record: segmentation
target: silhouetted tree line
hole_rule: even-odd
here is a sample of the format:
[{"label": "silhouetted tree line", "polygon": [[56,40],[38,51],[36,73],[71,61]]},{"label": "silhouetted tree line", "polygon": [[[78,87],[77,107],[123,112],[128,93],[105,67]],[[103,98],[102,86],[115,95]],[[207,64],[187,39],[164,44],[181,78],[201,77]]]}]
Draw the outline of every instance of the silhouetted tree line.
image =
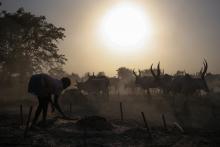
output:
[{"label": "silhouetted tree line", "polygon": [[65,29],[61,27],[57,27],[50,23],[48,23],[45,16],[37,16],[29,12],[26,12],[23,8],[19,8],[16,12],[12,13],[5,11],[0,11],[0,74],[1,78],[0,87],[4,87],[11,86],[10,83],[14,83],[14,78],[19,79],[18,82],[22,83],[27,82],[28,77],[32,74],[44,71],[48,71],[50,69],[54,69],[62,66],[65,62],[67,60],[63,54],[58,53],[59,49],[57,45],[58,41],[63,40],[65,36],[64,33]]}]

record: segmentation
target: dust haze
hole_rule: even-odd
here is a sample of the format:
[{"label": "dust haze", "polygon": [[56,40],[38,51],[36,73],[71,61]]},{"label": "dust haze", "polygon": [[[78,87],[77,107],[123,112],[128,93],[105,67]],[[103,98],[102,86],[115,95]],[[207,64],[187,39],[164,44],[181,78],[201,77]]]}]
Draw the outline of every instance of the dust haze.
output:
[{"label": "dust haze", "polygon": [[[158,56],[150,57],[145,60],[140,59],[137,54],[128,56],[126,50],[120,52],[120,56],[113,53],[109,57],[105,56],[109,50],[100,50],[80,51],[74,51],[74,55],[61,49],[69,38],[65,35],[70,33],[63,27],[49,21],[46,16],[21,8],[11,12],[7,8],[10,4],[4,1],[0,5],[1,10],[0,15],[0,116],[0,146],[95,146],[114,147],[133,146],[137,147],[154,146],[170,146],[174,147],[191,146],[219,146],[220,132],[220,76],[217,65],[212,63],[216,60],[216,55],[211,56],[215,52],[200,55],[194,52],[184,53],[181,57],[186,60],[177,63],[171,62],[173,56],[178,59],[176,52],[167,58],[158,51]],[[112,3],[108,2],[99,10],[99,14],[104,13],[104,9]],[[82,46],[89,46],[92,41],[87,44],[86,39]],[[190,56],[190,60],[184,57],[186,55]],[[187,69],[181,68],[188,64]],[[80,6],[86,4],[77,2]],[[168,68],[167,64],[174,66]],[[156,4],[151,2],[151,7]],[[196,62],[189,64],[191,60]],[[193,72],[195,68],[200,70]],[[86,9],[80,7],[76,9]],[[220,53],[216,50],[215,54]],[[74,59],[74,63],[70,65]]]}]

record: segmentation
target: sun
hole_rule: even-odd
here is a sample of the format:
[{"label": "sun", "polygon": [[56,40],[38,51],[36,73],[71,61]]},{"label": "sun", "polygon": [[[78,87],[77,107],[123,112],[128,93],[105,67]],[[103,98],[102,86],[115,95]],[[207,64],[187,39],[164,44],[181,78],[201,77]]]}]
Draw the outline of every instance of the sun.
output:
[{"label": "sun", "polygon": [[110,10],[103,18],[101,22],[100,31],[101,37],[105,45],[107,45],[109,48],[114,49],[118,51],[127,52],[134,51],[138,49],[143,48],[145,44],[150,38],[152,30],[149,20],[145,14],[146,14],[143,8],[135,4],[126,2],[128,3],[122,3],[117,5]]}]

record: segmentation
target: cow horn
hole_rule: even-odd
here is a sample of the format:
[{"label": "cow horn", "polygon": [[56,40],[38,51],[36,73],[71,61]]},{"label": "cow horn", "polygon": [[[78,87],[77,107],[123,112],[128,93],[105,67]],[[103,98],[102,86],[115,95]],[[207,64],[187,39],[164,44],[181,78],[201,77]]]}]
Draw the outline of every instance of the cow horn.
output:
[{"label": "cow horn", "polygon": [[159,78],[161,73],[160,67],[160,63],[159,61],[157,68],[157,78]]},{"label": "cow horn", "polygon": [[139,76],[141,76],[141,70],[139,68],[138,72],[139,70]]},{"label": "cow horn", "polygon": [[156,78],[156,74],[154,72],[152,68],[153,66],[153,64],[152,64],[150,69],[151,73],[152,74],[154,78]]},{"label": "cow horn", "polygon": [[138,77],[134,69],[133,68],[133,74],[136,76],[134,77]]},{"label": "cow horn", "polygon": [[204,68],[204,69],[201,75],[202,78],[204,78],[208,68],[208,64],[205,58],[203,62]]},{"label": "cow horn", "polygon": [[201,76],[203,72],[203,67],[202,67],[199,73]]}]

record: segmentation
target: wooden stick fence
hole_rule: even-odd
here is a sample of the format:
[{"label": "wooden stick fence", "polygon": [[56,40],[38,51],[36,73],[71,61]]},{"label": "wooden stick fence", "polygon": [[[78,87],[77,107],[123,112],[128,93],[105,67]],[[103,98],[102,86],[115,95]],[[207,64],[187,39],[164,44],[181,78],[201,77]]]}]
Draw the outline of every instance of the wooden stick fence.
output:
[{"label": "wooden stick fence", "polygon": [[163,128],[164,126],[165,131],[169,130],[167,128],[167,126],[166,119],[164,114],[162,114]]},{"label": "wooden stick fence", "polygon": [[152,141],[152,134],[150,128],[146,119],[145,116],[144,112],[141,112],[142,117],[146,128],[147,128],[147,131],[149,135],[149,137]]},{"label": "wooden stick fence", "polygon": [[20,118],[21,126],[23,126],[24,122],[23,111],[23,107],[21,103],[20,108]]},{"label": "wooden stick fence", "polygon": [[121,117],[121,121],[124,121],[123,109],[122,102],[120,102],[120,109]]},{"label": "wooden stick fence", "polygon": [[69,107],[69,111],[71,114],[72,110],[72,103],[70,103]]},{"label": "wooden stick fence", "polygon": [[24,133],[24,137],[26,137],[29,129],[29,125],[31,117],[33,106],[30,106],[29,111],[28,118],[26,123],[26,127]]}]

